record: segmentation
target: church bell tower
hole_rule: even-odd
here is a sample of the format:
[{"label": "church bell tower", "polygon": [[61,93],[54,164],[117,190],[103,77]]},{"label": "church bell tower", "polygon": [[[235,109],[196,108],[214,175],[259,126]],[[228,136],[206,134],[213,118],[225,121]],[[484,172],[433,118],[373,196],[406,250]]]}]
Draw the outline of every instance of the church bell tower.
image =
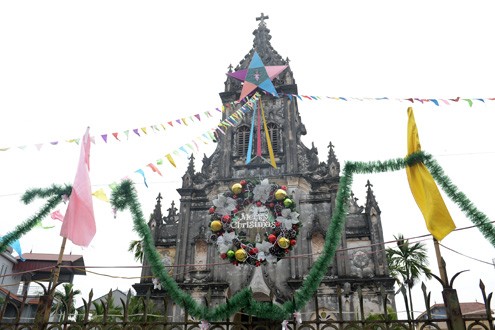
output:
[{"label": "church bell tower", "polygon": [[[177,190],[180,195],[180,208],[164,218],[156,210],[150,222],[158,251],[166,253],[163,260],[172,264],[171,273],[179,286],[199,301],[206,299],[212,306],[223,303],[239,290],[250,287],[256,300],[282,303],[291,300],[322,252],[333,212],[340,179],[340,165],[333,144],[329,141],[327,158],[320,162],[316,147],[306,147],[300,138],[307,133],[298,109],[298,90],[288,58],[284,58],[270,45],[271,35],[266,23],[268,16],[260,14],[252,47],[235,68],[231,66],[227,73],[224,91],[219,94],[224,110],[221,124],[216,134],[217,146],[212,155],[203,157],[200,171],[195,170],[195,158],[191,157],[188,168],[182,179],[182,186]],[[340,239],[340,246],[317,291],[318,304],[328,309],[327,315],[332,315],[337,309],[337,290],[343,290],[350,319],[358,306],[357,291],[361,289],[366,298],[365,307],[367,313],[378,313],[382,308],[377,298],[383,286],[388,293],[393,293],[394,280],[389,275],[384,248],[380,209],[368,181],[365,205],[359,205],[353,194],[349,201],[345,228]],[[134,286],[139,296],[152,289],[154,295],[167,295],[153,286],[149,278]],[[244,238],[249,236],[248,230],[257,223],[269,223],[258,230],[252,243]],[[313,301],[301,312],[305,320],[315,319]],[[240,222],[255,219],[255,224],[242,227]],[[180,314],[177,306],[169,312],[175,315]]]}]

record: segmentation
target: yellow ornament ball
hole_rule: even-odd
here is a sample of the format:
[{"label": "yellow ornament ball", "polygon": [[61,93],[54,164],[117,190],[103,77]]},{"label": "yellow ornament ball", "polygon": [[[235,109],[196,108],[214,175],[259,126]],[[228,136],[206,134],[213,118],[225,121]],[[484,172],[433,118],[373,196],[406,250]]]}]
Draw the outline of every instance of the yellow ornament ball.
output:
[{"label": "yellow ornament ball", "polygon": [[290,240],[284,237],[280,237],[278,240],[278,244],[280,247],[285,249],[289,247],[290,245]]},{"label": "yellow ornament ball", "polygon": [[210,225],[211,230],[214,232],[220,231],[222,228],[223,227],[221,221],[217,220],[215,220],[211,222]]},{"label": "yellow ornament ball", "polygon": [[240,183],[236,183],[232,185],[231,189],[234,194],[240,194],[242,191],[242,185]]},{"label": "yellow ornament ball", "polygon": [[275,198],[280,201],[284,200],[287,196],[287,192],[286,191],[282,189],[278,189],[275,193]]},{"label": "yellow ornament ball", "polygon": [[248,256],[247,252],[243,249],[238,249],[237,251],[236,249],[235,256],[236,260],[240,262],[244,262],[247,258]]}]

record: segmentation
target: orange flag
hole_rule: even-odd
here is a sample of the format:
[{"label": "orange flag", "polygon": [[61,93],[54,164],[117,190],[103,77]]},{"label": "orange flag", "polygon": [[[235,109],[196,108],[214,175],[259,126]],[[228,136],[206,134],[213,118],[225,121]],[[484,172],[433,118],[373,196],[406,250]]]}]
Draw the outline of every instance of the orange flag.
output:
[{"label": "orange flag", "polygon": [[[406,172],[410,188],[414,198],[424,217],[428,231],[439,241],[441,240],[456,228],[454,223],[445,204],[436,184],[431,174],[423,163],[419,163],[412,166],[406,166]],[[412,106],[407,109],[408,115],[408,132],[407,141],[408,155],[421,150],[418,132],[414,116]]]},{"label": "orange flag", "polygon": [[79,162],[66,213],[63,220],[60,235],[67,238],[77,245],[87,247],[92,240],[96,232],[96,227],[92,199],[91,184],[89,175],[90,167],[89,159],[91,142],[89,134],[89,126],[82,140],[80,156]]}]

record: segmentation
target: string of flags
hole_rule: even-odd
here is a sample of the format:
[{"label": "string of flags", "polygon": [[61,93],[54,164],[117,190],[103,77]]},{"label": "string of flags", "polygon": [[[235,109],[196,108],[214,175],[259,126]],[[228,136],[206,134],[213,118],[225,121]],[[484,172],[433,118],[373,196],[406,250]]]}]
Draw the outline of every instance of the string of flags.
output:
[{"label": "string of flags", "polygon": [[495,97],[489,98],[463,98],[459,97],[453,98],[401,98],[379,97],[347,97],[325,96],[319,96],[299,94],[293,94],[279,93],[280,96],[286,96],[290,99],[296,98],[302,101],[307,100],[313,101],[318,100],[350,101],[392,101],[416,103],[424,104],[427,103],[431,103],[437,106],[444,105],[451,105],[459,102],[463,102],[467,103],[471,108],[475,102],[487,103],[489,101],[495,101]]},{"label": "string of flags", "polygon": [[[150,170],[158,175],[163,176],[159,168],[167,160],[173,167],[177,167],[174,157],[179,157],[184,156],[189,157],[192,152],[199,151],[199,145],[217,141],[220,133],[225,135],[228,128],[237,126],[247,112],[252,111],[256,106],[261,96],[261,93],[268,94],[266,91],[256,92],[251,98],[246,97],[245,99],[228,103],[221,107],[216,107],[215,110],[220,113],[225,113],[227,109],[231,109],[240,103],[245,102],[242,106],[224,119],[219,122],[216,126],[205,132],[159,159],[154,163],[147,163],[143,168],[139,168],[133,172],[142,176],[144,185],[148,186],[146,175],[146,171]],[[380,97],[372,98],[344,97],[318,96],[302,94],[291,94],[279,93],[279,96],[286,96],[290,99],[296,98],[299,100],[317,101],[318,100],[349,101],[394,101],[415,103],[431,103],[437,106],[444,105],[449,105],[460,102],[466,102],[470,107],[476,102],[487,103],[491,101],[495,101],[495,98],[464,98],[458,97],[451,99],[399,98]],[[109,142],[109,137],[113,137],[115,141],[121,141],[122,136],[129,140],[129,135],[134,135],[140,137],[147,135],[150,130],[156,133],[166,129],[168,127],[176,127],[179,125],[183,125],[187,126],[191,123],[195,123],[201,120],[201,114],[195,114],[190,116],[166,122],[166,124],[157,124],[125,131],[108,134],[100,134],[101,139],[105,144]],[[93,196],[105,202],[109,202],[108,196],[103,188],[101,188],[93,192]],[[78,144],[80,139],[67,139],[66,142]],[[208,118],[214,117],[210,111],[206,111],[202,114]],[[36,147],[39,151],[44,144],[36,144]],[[19,149],[25,150],[28,146],[18,146]],[[0,148],[0,151],[6,151],[13,148]],[[52,145],[58,145],[59,141],[49,143]],[[91,137],[92,143],[95,143],[95,136]]]},{"label": "string of flags", "polygon": [[[158,175],[163,176],[158,166],[165,164],[163,163],[167,160],[173,167],[177,167],[174,157],[189,157],[191,153],[199,151],[199,145],[217,141],[219,137],[219,134],[226,134],[228,128],[236,126],[248,111],[252,111],[256,105],[261,95],[257,92],[245,103],[237,110],[223,120],[216,126],[198,136],[194,139],[188,142],[176,149],[153,162],[148,163],[144,166],[135,170],[134,173],[135,173],[142,177],[144,185],[148,188],[148,182],[146,172],[150,171]],[[108,196],[103,187],[91,193],[93,196],[105,202],[109,202]],[[114,182],[108,186],[112,190],[116,183]],[[218,109],[218,111],[225,112],[225,107],[222,110]],[[235,104],[227,104],[227,108]]]},{"label": "string of flags", "polygon": [[[128,140],[131,136],[140,138],[148,135],[149,132],[157,133],[164,132],[168,129],[180,126],[189,126],[189,124],[194,124],[200,122],[202,117],[205,118],[213,118],[214,116],[210,111],[206,111],[202,114],[196,114],[174,120],[167,121],[166,123],[154,124],[138,128],[128,129],[123,131],[110,133],[104,133],[97,136],[91,136],[91,141],[93,144],[100,143],[108,144],[111,140],[121,142],[125,139]],[[59,141],[60,140],[44,143],[37,143],[33,146],[39,151],[46,145],[50,145],[55,146],[65,142],[68,143],[73,143],[78,146],[81,138],[75,138],[71,139],[66,139]],[[14,149],[27,150],[31,145],[19,145],[21,146],[9,147],[0,147],[0,151],[6,151]],[[214,109],[219,112],[223,112],[224,108],[220,109],[218,107]]]},{"label": "string of flags", "polygon": [[[355,97],[319,96],[303,94],[295,94],[279,93],[278,96],[286,96],[291,100],[295,98],[302,101],[307,100],[311,101],[324,100],[328,100],[348,102],[355,101],[388,101],[407,102],[419,104],[426,104],[430,103],[437,106],[464,103],[471,107],[476,103],[488,103],[495,100],[495,97],[483,98],[464,98],[460,97],[452,98],[402,98],[380,97]],[[143,127],[130,129],[118,132],[100,134],[98,140],[106,144],[111,140],[121,142],[124,136],[127,141],[131,135],[139,137],[146,136],[151,131],[155,133],[166,131],[167,127],[187,126],[191,123],[195,123],[201,121],[201,114],[197,114],[192,115],[169,121],[165,123],[155,124]],[[238,121],[242,118],[242,112],[237,111],[218,124],[219,128],[219,132],[224,133],[222,128],[226,128],[236,126]],[[41,150],[44,145],[58,145],[63,142],[79,144],[79,138],[74,139],[67,139],[60,141],[55,141],[44,143],[37,143],[33,145],[37,150]],[[241,102],[236,100],[221,107],[216,107],[215,110],[223,113],[227,109]],[[13,147],[0,147],[0,152],[15,149],[26,150],[30,145],[22,145]],[[213,118],[211,111],[206,111],[202,114],[207,118]],[[97,142],[96,136],[91,137],[93,145]],[[271,94],[265,91],[260,91],[265,94]]]}]

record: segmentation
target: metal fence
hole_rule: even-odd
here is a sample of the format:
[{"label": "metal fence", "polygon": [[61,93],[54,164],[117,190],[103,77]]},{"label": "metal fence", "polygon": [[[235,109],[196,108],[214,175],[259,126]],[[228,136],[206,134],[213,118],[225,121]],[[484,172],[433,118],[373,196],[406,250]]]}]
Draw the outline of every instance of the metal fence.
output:
[{"label": "metal fence", "polygon": [[[415,330],[430,329],[467,330],[495,330],[491,306],[492,293],[486,295],[484,284],[480,281],[484,309],[474,314],[464,315],[455,315],[456,305],[442,317],[435,314],[430,303],[430,293],[426,292],[426,286],[422,285],[426,311],[418,318],[397,320],[394,313],[388,303],[387,294],[382,290],[382,301],[383,311],[372,318],[364,313],[362,292],[358,289],[359,309],[354,312],[350,321],[348,316],[344,316],[342,290],[337,290],[338,305],[332,313],[332,318],[325,314],[328,310],[328,306],[319,307],[317,297],[314,298],[315,304],[314,318],[310,320],[267,320],[259,319],[254,316],[240,313],[234,317],[223,321],[211,322],[196,320],[188,315],[185,309],[180,321],[173,321],[167,314],[167,298],[155,305],[150,295],[138,298],[136,305],[136,297],[132,297],[130,291],[125,299],[120,300],[122,306],[117,309],[108,302],[112,299],[110,290],[108,299],[100,305],[101,309],[97,311],[92,307],[92,292],[87,300],[83,299],[84,305],[76,314],[67,307],[72,305],[72,296],[63,307],[72,313],[52,314],[49,321],[44,321],[39,317],[40,305],[47,301],[40,297],[40,302],[37,306],[38,314],[33,314],[33,307],[29,302],[26,295],[20,299],[15,299],[7,295],[1,305],[0,312],[0,330],[11,330],[78,329],[83,330],[96,329],[100,330],[115,329],[129,329],[136,330],[155,329],[178,330],[269,330],[280,329],[293,330],[368,329],[372,330],[399,329]],[[452,298],[452,288],[445,287],[443,294],[445,305],[449,305],[448,300]],[[407,295],[402,291],[406,306],[408,306]]]}]

